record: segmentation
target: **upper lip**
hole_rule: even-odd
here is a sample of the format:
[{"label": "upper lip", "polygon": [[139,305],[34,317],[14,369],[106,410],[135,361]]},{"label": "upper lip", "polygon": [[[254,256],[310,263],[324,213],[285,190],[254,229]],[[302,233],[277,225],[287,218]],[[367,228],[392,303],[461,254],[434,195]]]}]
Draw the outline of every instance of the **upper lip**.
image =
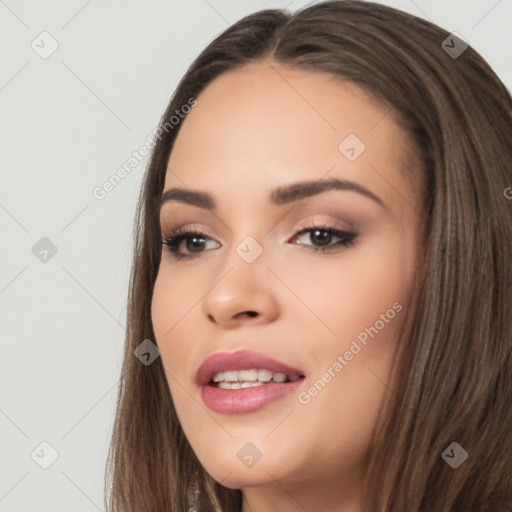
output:
[{"label": "upper lip", "polygon": [[294,375],[299,375],[303,376],[304,374],[301,370],[294,368],[268,356],[263,354],[248,350],[240,350],[232,353],[224,352],[217,352],[206,358],[199,368],[196,374],[196,382],[199,386],[203,386],[209,383],[215,374],[223,371],[253,369],[267,369],[275,373],[282,373],[289,376]]}]

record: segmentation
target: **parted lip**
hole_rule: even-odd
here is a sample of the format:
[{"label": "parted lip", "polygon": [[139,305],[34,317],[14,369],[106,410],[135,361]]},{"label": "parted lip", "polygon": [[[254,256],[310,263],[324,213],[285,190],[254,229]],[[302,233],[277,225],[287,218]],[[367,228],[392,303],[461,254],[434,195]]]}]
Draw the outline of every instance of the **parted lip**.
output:
[{"label": "parted lip", "polygon": [[233,370],[258,369],[267,369],[275,373],[282,373],[290,376],[294,375],[305,376],[302,370],[294,368],[268,356],[263,354],[248,350],[240,350],[232,353],[226,352],[217,352],[206,358],[199,368],[196,374],[196,382],[198,386],[203,386],[209,383],[215,374],[220,372]]}]

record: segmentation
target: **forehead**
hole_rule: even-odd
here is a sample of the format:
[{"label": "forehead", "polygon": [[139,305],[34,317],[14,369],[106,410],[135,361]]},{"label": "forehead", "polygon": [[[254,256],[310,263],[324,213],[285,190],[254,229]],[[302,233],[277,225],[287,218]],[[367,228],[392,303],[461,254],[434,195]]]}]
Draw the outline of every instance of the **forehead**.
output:
[{"label": "forehead", "polygon": [[223,74],[209,84],[197,99],[197,104],[184,120],[169,159],[165,187],[177,186],[198,189],[220,190],[224,187],[248,190],[252,196],[259,194],[268,197],[268,190],[295,181],[335,177],[364,183],[382,196],[390,195],[393,190],[383,186],[383,176],[399,188],[405,186],[399,175],[407,148],[406,135],[394,120],[390,109],[352,83],[326,74],[295,69],[266,61],[251,64]]}]

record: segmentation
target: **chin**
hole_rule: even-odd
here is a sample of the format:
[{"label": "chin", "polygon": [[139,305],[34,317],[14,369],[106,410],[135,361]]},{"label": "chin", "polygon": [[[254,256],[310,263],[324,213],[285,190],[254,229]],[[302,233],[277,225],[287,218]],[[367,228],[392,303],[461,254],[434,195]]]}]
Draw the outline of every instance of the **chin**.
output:
[{"label": "chin", "polygon": [[[283,461],[287,459],[282,457],[276,458],[264,456],[252,443],[236,443],[218,444],[214,446],[201,446],[199,450],[194,450],[198,459],[205,470],[215,481],[226,487],[234,489],[272,484],[275,483],[275,479],[280,479],[287,476],[282,474],[284,469]],[[287,467],[285,472],[289,473],[292,468]]]},{"label": "chin", "polygon": [[249,487],[256,487],[275,483],[275,480],[269,475],[275,475],[271,468],[267,470],[262,467],[258,469],[254,468],[244,468],[229,466],[227,465],[220,468],[218,466],[213,468],[206,465],[203,465],[210,476],[216,481],[225,487],[232,489],[239,489]]}]

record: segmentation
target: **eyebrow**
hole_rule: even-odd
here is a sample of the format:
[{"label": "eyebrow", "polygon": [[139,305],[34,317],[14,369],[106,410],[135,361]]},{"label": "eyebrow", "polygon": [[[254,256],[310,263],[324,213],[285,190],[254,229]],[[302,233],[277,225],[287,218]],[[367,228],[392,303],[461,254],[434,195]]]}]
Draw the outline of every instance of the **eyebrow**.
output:
[{"label": "eyebrow", "polygon": [[[279,206],[288,204],[304,198],[313,196],[327,191],[336,190],[355,192],[367,198],[372,200],[385,208],[383,201],[368,189],[354,182],[332,178],[328,180],[300,182],[280,187],[272,191],[270,195],[269,202],[274,205]],[[165,203],[172,202],[178,202],[206,209],[215,210],[217,206],[214,199],[209,193],[193,190],[178,188],[171,188],[163,193],[159,201],[158,210],[160,210]]]}]

